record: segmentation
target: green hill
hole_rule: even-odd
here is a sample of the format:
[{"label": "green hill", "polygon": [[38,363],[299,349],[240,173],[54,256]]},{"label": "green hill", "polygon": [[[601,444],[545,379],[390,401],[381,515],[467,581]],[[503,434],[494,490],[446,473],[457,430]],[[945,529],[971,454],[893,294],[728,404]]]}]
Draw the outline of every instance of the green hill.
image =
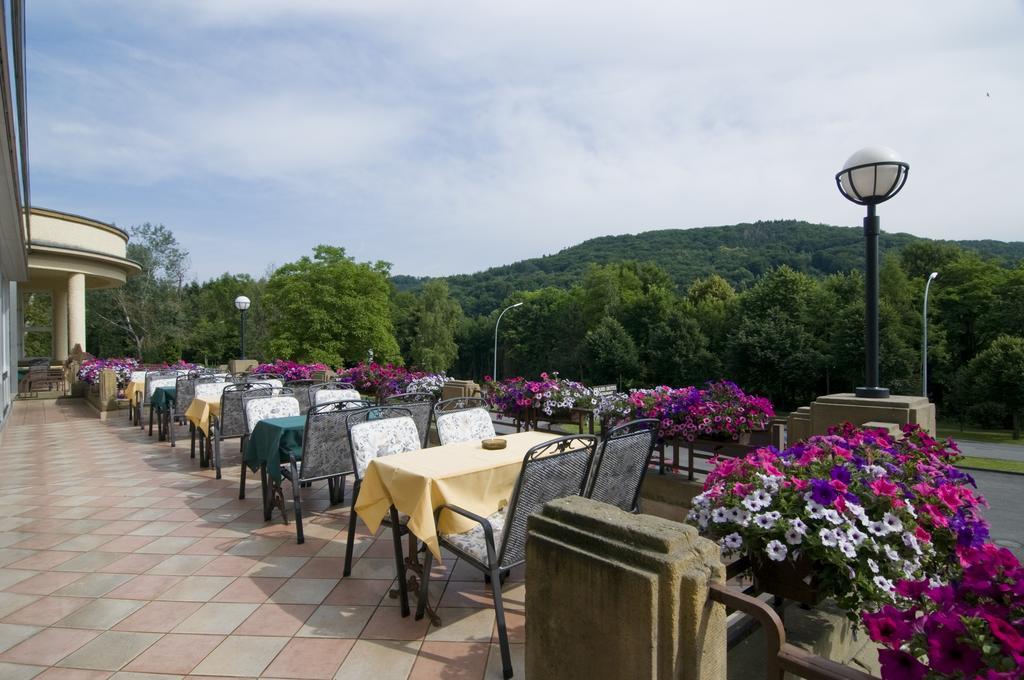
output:
[{"label": "green hill", "polygon": [[[469,315],[485,314],[495,309],[513,292],[550,286],[569,287],[579,279],[591,263],[607,263],[625,260],[651,261],[666,270],[682,290],[694,279],[714,272],[727,279],[737,288],[743,288],[768,269],[785,264],[796,270],[819,276],[863,267],[864,249],[862,228],[842,227],[789,220],[779,220],[714,227],[657,230],[625,235],[598,237],[564,249],[555,254],[524,260],[475,273],[446,276],[453,294]],[[978,241],[944,241],[1009,264],[1024,260],[1024,242]],[[921,238],[911,235],[882,233],[881,253],[898,249]],[[398,275],[392,278],[400,290],[416,289],[429,279]]]}]

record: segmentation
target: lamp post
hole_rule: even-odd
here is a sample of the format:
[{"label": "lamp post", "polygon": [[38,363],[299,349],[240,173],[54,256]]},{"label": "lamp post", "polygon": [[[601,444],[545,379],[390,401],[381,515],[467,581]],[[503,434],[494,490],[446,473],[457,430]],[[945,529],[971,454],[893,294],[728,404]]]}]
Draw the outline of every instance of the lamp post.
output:
[{"label": "lamp post", "polygon": [[240,312],[240,359],[245,359],[245,324],[246,312],[252,303],[247,296],[239,295],[234,301],[234,305]]},{"label": "lamp post", "polygon": [[935,278],[939,275],[938,272],[932,272],[927,280],[924,294],[923,313],[923,328],[922,351],[922,396],[927,397],[927,377],[928,355],[928,297],[930,285]]},{"label": "lamp post", "polygon": [[901,160],[896,152],[886,147],[867,147],[852,154],[836,177],[837,186],[844,197],[857,204],[867,206],[867,214],[863,222],[866,250],[865,323],[866,385],[855,389],[856,396],[870,398],[888,398],[889,390],[879,385],[879,291],[878,254],[879,219],[876,214],[876,205],[894,197],[905,185],[910,165]]},{"label": "lamp post", "polygon": [[501,319],[506,312],[517,307],[522,306],[523,302],[519,302],[507,307],[500,313],[495,326],[494,347],[494,362],[492,376],[492,378],[496,383],[498,378],[497,373],[497,346],[498,330]]}]

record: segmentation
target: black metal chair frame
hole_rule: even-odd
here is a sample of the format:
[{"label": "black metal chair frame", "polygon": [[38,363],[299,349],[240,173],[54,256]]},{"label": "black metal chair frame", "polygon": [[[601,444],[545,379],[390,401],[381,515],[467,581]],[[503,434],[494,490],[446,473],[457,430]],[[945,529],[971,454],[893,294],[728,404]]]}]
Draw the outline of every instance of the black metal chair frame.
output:
[{"label": "black metal chair frame", "polygon": [[435,421],[437,416],[446,413],[456,412],[473,408],[482,408],[489,411],[489,406],[485,399],[478,397],[456,397],[436,402],[434,407]]},{"label": "black metal chair frame", "polygon": [[[213,442],[213,454],[216,480],[222,478],[222,466],[221,443],[223,439],[237,437],[241,438],[240,450],[244,451],[244,446],[247,433],[244,412],[243,396],[245,392],[256,390],[269,390],[273,389],[271,385],[266,383],[236,383],[225,388],[221,395],[220,416],[211,416],[209,428],[210,432],[209,437]],[[234,432],[224,435],[223,424],[227,415],[235,416],[227,407],[231,402],[238,401],[237,407],[242,410],[239,416],[242,426],[239,432]],[[232,395],[239,392],[243,394],[236,399]],[[245,498],[243,493],[239,498]]]},{"label": "black metal chair frame", "polygon": [[305,415],[312,406],[311,397],[309,388],[318,383],[311,379],[297,379],[284,381],[284,387],[288,387],[293,389],[300,405],[300,412]]},{"label": "black metal chair frame", "polygon": [[[592,435],[567,435],[533,446],[524,456],[522,468],[507,507],[500,545],[495,545],[493,528],[487,519],[458,506],[444,505],[435,510],[435,526],[443,510],[448,510],[478,523],[483,530],[487,553],[487,564],[480,561],[438,535],[440,544],[488,576],[491,584],[502,659],[503,676],[506,680],[513,675],[507,630],[504,613],[501,587],[504,580],[502,574],[525,562],[526,519],[545,503],[565,496],[582,494],[587,481],[598,439]],[[433,555],[430,551],[426,551],[416,615],[417,620],[423,617],[428,604],[430,573]],[[575,456],[581,457],[578,485],[567,473],[563,479],[568,483],[559,489],[555,484],[558,480],[554,473],[576,463]],[[524,500],[524,494],[531,494],[525,500],[532,507],[520,507]],[[540,491],[554,491],[554,493],[537,493],[536,484],[541,484]],[[545,468],[534,477],[533,469],[537,467]],[[566,486],[575,492],[565,494]]]},{"label": "black metal chair frame", "polygon": [[[187,374],[177,376],[175,390],[176,394],[173,409],[164,414],[165,419],[164,428],[172,448],[176,447],[175,423],[185,423],[185,413],[188,409],[194,396],[195,385],[202,382],[216,382],[217,378],[212,370],[203,369],[192,371]],[[195,457],[195,426],[190,423],[191,449],[191,458]]]},{"label": "black metal chair frame", "polygon": [[[162,379],[174,377],[176,381],[178,374],[177,370],[171,369],[167,370],[160,370],[147,372],[144,384],[142,399],[136,406],[138,410],[138,423],[141,429],[145,429],[145,425],[141,422],[143,406],[149,405],[149,428],[148,435],[152,437],[153,431],[154,407],[151,400],[152,396],[150,392],[150,381],[156,379]],[[162,429],[158,421],[158,438],[162,438]]]},{"label": "black metal chair frame", "polygon": [[[638,513],[640,491],[657,442],[657,434],[660,423],[655,419],[638,419],[621,424],[607,431],[595,455],[586,488],[585,496],[601,502],[608,503],[628,512]],[[638,447],[638,451],[642,455],[626,463],[639,467],[636,483],[617,474],[623,469],[610,470],[606,464],[610,455],[614,455],[622,449],[628,454],[631,447]],[[606,483],[614,484],[617,482],[629,482],[630,488],[624,489],[619,486],[617,495]],[[628,496],[628,502],[615,502],[615,496]]]},{"label": "black metal chair frame", "polygon": [[[242,435],[241,444],[241,450],[244,458],[245,445],[255,425],[250,426],[248,421],[247,404],[252,401],[262,399],[284,397],[292,397],[299,401],[291,388],[268,386],[249,391],[241,397],[241,404],[245,434]],[[271,506],[268,506],[268,494],[270,490],[265,468],[261,468],[261,482],[264,507],[264,520],[270,520]],[[245,487],[247,472],[247,467],[243,460],[240,471],[239,499],[245,499]],[[282,513],[287,523],[282,495],[280,506]]]},{"label": "black metal chair frame", "polygon": [[407,392],[383,398],[382,406],[403,406],[409,408],[420,435],[422,448],[427,448],[429,444],[429,438],[435,402],[435,396],[428,392]]}]

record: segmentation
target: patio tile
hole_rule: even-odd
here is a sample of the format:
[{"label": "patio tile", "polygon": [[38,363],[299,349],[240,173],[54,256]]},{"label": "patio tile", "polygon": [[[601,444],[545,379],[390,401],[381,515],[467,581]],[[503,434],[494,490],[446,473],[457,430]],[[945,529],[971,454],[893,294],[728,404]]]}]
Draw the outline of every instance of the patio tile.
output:
[{"label": "patio tile", "polygon": [[425,636],[430,622],[427,616],[417,622],[412,615],[402,618],[399,608],[379,607],[373,615],[360,636],[363,639],[418,640]]},{"label": "patio tile", "polygon": [[452,677],[471,679],[482,679],[486,668],[490,645],[485,643],[459,642],[436,642],[426,641],[421,647],[415,663],[409,675],[409,680],[439,680]]},{"label": "patio tile", "polygon": [[320,604],[339,582],[335,579],[307,579],[291,578],[269,598],[271,602],[286,604]]},{"label": "patio tile", "polygon": [[277,556],[300,556],[311,557],[317,554],[321,549],[327,545],[328,541],[321,538],[313,538],[306,536],[302,544],[295,543],[294,541],[288,541],[277,548],[271,554]]},{"label": "patio tile", "polygon": [[122,553],[99,551],[81,553],[77,556],[63,563],[55,568],[56,571],[75,571],[87,573],[98,571],[123,557]]},{"label": "patio tile", "polygon": [[161,521],[154,521],[146,523],[127,533],[133,536],[144,536],[161,537],[169,534],[180,527],[181,523],[177,522]]},{"label": "patio tile", "polygon": [[74,537],[70,534],[56,533],[30,533],[26,539],[12,545],[16,548],[34,550],[45,550]]},{"label": "patio tile", "polygon": [[229,553],[235,555],[242,555],[259,556],[268,555],[286,540],[282,538],[270,538],[258,536],[250,536],[242,539],[228,550]]},{"label": "patio tile", "polygon": [[0,654],[0,661],[28,664],[40,664],[51,665],[73,652],[99,635],[99,631],[56,628],[48,628]]},{"label": "patio tile", "polygon": [[365,680],[369,678],[376,680],[406,680],[414,664],[421,642],[415,642],[358,640],[343,662],[335,676],[335,680]]},{"label": "patio tile", "polygon": [[168,634],[163,637],[127,665],[124,670],[137,672],[154,673],[187,674],[195,667],[224,640],[224,636],[216,635]]},{"label": "patio tile", "polygon": [[92,601],[88,598],[47,596],[33,602],[27,606],[3,618],[5,623],[22,624],[41,626],[49,626]]},{"label": "patio tile", "polygon": [[296,638],[289,641],[268,668],[264,672],[264,676],[278,678],[293,678],[317,680],[329,680],[333,678],[341,663],[356,642],[352,640],[308,638]]},{"label": "patio tile", "polygon": [[143,574],[135,577],[110,593],[112,597],[142,600],[154,600],[162,593],[166,591],[181,581],[182,577],[175,576]]},{"label": "patio tile", "polygon": [[[500,646],[496,643],[490,645],[490,649],[485,672],[484,680],[503,680],[503,675],[501,659]],[[521,644],[510,644],[509,647],[513,670],[513,678],[526,679],[525,653],[525,645]]]},{"label": "patio tile", "polygon": [[35,680],[106,680],[111,677],[111,673],[107,671],[102,671],[68,668],[64,668],[52,667],[35,676]]},{"label": "patio tile", "polygon": [[440,627],[430,626],[427,632],[426,640],[438,642],[475,642],[490,643],[492,639],[492,632],[495,627],[495,612],[490,609],[462,608],[438,608],[437,613],[443,623]]},{"label": "patio tile", "polygon": [[365,606],[334,606],[324,605],[317,608],[295,636],[300,637],[319,637],[358,638],[375,611],[375,607]]},{"label": "patio tile", "polygon": [[82,597],[101,597],[133,577],[129,574],[90,573],[70,584],[55,591],[54,595]]},{"label": "patio tile", "polygon": [[39,674],[46,669],[40,666],[28,665],[0,662],[0,676],[6,680],[27,680],[40,677]]},{"label": "patio tile", "polygon": [[[525,643],[525,613],[520,611],[510,610],[505,610],[506,628],[510,642],[521,643]],[[492,641],[497,642],[498,638],[496,624],[492,636]]]},{"label": "patio tile", "polygon": [[[185,676],[174,674],[158,674],[142,673],[127,671],[119,671],[110,676],[109,680],[184,680]],[[198,676],[188,676],[190,680],[223,680],[220,678],[215,678],[205,679]]]},{"label": "patio tile", "polygon": [[56,590],[76,581],[84,575],[82,573],[72,572],[43,572],[38,574],[7,588],[7,592],[41,595],[48,595]]},{"label": "patio tile", "polygon": [[30,625],[19,625],[8,623],[0,623],[0,652],[5,651],[34,635],[42,630],[42,627]]},{"label": "patio tile", "polygon": [[286,644],[287,638],[280,637],[232,636],[226,639],[195,668],[196,674],[250,676],[259,676]]},{"label": "patio tile", "polygon": [[314,557],[307,561],[303,567],[295,574],[296,577],[303,578],[340,578],[342,574],[344,565],[344,558],[334,558]]},{"label": "patio tile", "polygon": [[44,570],[51,569],[60,564],[78,555],[70,551],[40,550],[33,555],[7,565],[11,569],[21,569]]},{"label": "patio tile", "polygon": [[79,609],[70,615],[60,620],[56,625],[62,627],[107,630],[135,611],[142,607],[144,603],[138,600],[100,598]]},{"label": "patio tile", "polygon": [[241,577],[236,579],[228,586],[211,599],[216,602],[230,602],[263,603],[285,582],[285,578],[263,578]]},{"label": "patio tile", "polygon": [[136,550],[135,553],[148,554],[157,554],[174,555],[179,553],[190,546],[195,543],[198,539],[190,537],[180,537],[165,536],[158,538]]},{"label": "patio tile", "polygon": [[224,538],[212,537],[201,538],[184,550],[183,549],[182,554],[193,555],[221,555],[226,553],[241,539],[235,538]]},{"label": "patio tile", "polygon": [[149,647],[161,637],[160,634],[107,631],[60,661],[60,666],[111,671],[118,670]]},{"label": "patio tile", "polygon": [[293,636],[301,627],[306,620],[316,609],[315,605],[278,604],[269,603],[260,605],[232,634],[237,635]]},{"label": "patio tile", "polygon": [[[249,576],[272,577],[289,577],[295,575],[308,563],[309,558],[298,556],[282,556],[272,554],[253,559],[258,559],[245,574]],[[335,577],[340,576],[340,571],[330,576]]]},{"label": "patio tile", "polygon": [[0,548],[0,567],[5,567],[12,563],[26,558],[34,554],[32,550],[19,549],[15,548]]},{"label": "patio tile", "polygon": [[163,560],[147,572],[148,574],[189,576],[202,569],[206,573],[204,568],[213,558],[212,556],[190,555],[174,555]]},{"label": "patio tile", "polygon": [[38,573],[38,572],[26,570],[0,568],[0,590],[4,590],[8,587],[26,579]]},{"label": "patio tile", "polygon": [[377,605],[386,596],[394,581],[388,580],[355,579],[343,578],[324,600],[324,605]]},{"label": "patio tile", "polygon": [[153,541],[155,537],[145,536],[121,536],[103,545],[106,552],[131,553]]},{"label": "patio tile", "polygon": [[396,575],[395,563],[394,558],[389,559],[381,558],[374,558],[362,557],[353,564],[352,571],[350,578],[363,579],[394,579]]},{"label": "patio tile", "polygon": [[198,610],[203,604],[194,602],[167,602],[155,601],[146,604],[113,626],[114,630],[141,632],[151,632],[166,633],[171,631],[176,626]]},{"label": "patio tile", "polygon": [[[240,576],[245,574],[255,565],[259,564],[256,558],[244,556],[226,555],[212,557],[212,559],[202,570],[203,575],[220,576]],[[211,557],[210,555],[200,556],[196,555],[195,557]]]},{"label": "patio tile", "polygon": [[257,604],[235,603],[206,603],[174,628],[173,632],[184,633],[190,633],[229,634],[257,608]]},{"label": "patio tile", "polygon": [[[97,529],[94,533],[104,535],[124,536],[129,534],[148,523],[143,521],[119,520],[112,521]],[[121,509],[126,515],[128,512]]]},{"label": "patio tile", "polygon": [[208,601],[233,581],[235,577],[227,576],[192,576],[184,579],[158,596],[160,600],[189,601],[204,602]]},{"label": "patio tile", "polygon": [[107,536],[96,534],[84,534],[65,541],[54,547],[58,550],[65,551],[87,552],[96,549],[112,540],[111,536]]},{"label": "patio tile", "polygon": [[102,571],[114,573],[141,574],[148,571],[164,561],[165,557],[160,555],[129,554],[121,557],[117,560],[102,568]]}]

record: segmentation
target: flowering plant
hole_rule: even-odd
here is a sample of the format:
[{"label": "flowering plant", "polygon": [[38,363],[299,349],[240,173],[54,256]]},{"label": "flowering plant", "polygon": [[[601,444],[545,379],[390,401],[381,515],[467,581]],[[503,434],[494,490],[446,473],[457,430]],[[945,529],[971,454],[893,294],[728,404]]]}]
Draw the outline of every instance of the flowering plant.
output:
[{"label": "flowering plant", "polygon": [[888,605],[875,612],[864,613],[862,619],[872,640],[882,645],[879,656],[883,678],[919,680],[925,678],[1019,678],[1024,662],[1024,569],[1009,550],[988,543],[978,547],[959,548],[958,553],[962,573],[947,585],[925,580],[901,581],[895,587],[900,600],[899,607]]},{"label": "flowering plant", "polygon": [[82,362],[77,374],[77,379],[91,385],[98,384],[101,370],[112,369],[116,376],[118,389],[123,389],[127,386],[131,379],[132,372],[137,369],[139,362],[133,358],[109,358],[107,359],[87,359]]},{"label": "flowering plant", "polygon": [[956,547],[978,547],[987,535],[987,527],[978,510],[984,501],[969,488],[974,479],[951,465],[960,455],[953,441],[940,444],[916,426],[907,426],[898,441],[883,430],[863,430],[848,425],[825,436],[816,436],[780,452],[773,448],[762,448],[742,458],[717,458],[700,495],[695,498],[689,520],[718,539],[727,552],[743,552],[758,566],[773,562],[808,560],[814,564],[814,578],[820,591],[851,612],[877,608],[895,601],[897,582],[907,579],[948,578]]},{"label": "flowering plant", "polygon": [[328,370],[328,366],[320,363],[302,364],[292,361],[278,359],[271,363],[260,364],[251,371],[255,374],[264,374],[268,373],[272,374],[281,375],[286,381],[310,379],[314,372]]},{"label": "flowering plant", "polygon": [[354,385],[360,392],[384,397],[407,392],[429,392],[439,395],[442,387],[449,379],[444,373],[429,373],[391,364],[382,364],[361,362],[355,366],[339,372],[339,378]]},{"label": "flowering plant", "polygon": [[418,377],[412,377],[407,384],[404,391],[411,392],[427,392],[439,397],[444,386],[449,380],[448,376],[443,373],[410,373],[410,377],[415,375]]},{"label": "flowering plant", "polygon": [[737,440],[742,433],[766,429],[770,420],[775,414],[771,402],[765,398],[747,394],[732,382],[721,380],[716,382],[709,382],[703,390],[693,387],[674,388],[663,386],[646,390],[633,390],[629,395],[629,400],[634,405],[634,418],[653,418],[661,421],[660,434],[662,439],[682,438],[691,441],[702,436],[725,435]]},{"label": "flowering plant", "polygon": [[517,415],[523,410],[531,407],[549,416],[553,416],[556,411],[577,408],[591,408],[597,405],[597,400],[590,389],[578,382],[561,378],[556,371],[551,374],[541,373],[539,380],[527,380],[521,377],[511,378],[497,382],[485,376],[485,381],[490,387],[487,397],[489,404],[504,414],[512,416]]}]

